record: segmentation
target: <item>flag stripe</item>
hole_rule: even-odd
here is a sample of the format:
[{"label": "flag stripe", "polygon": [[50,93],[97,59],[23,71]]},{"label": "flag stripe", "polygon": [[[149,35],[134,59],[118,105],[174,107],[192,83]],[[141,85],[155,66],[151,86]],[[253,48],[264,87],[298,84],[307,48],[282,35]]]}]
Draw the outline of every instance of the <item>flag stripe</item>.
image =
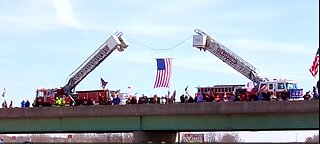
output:
[{"label": "flag stripe", "polygon": [[[163,87],[170,87],[172,72],[172,58],[166,58],[164,59],[156,59],[157,61],[157,68],[156,79],[154,84],[154,88]],[[161,66],[165,65],[164,66],[164,67]]]},{"label": "flag stripe", "polygon": [[315,77],[316,77],[317,73],[318,73],[319,63],[319,47],[317,51],[317,52],[311,66],[309,70],[312,76]]}]

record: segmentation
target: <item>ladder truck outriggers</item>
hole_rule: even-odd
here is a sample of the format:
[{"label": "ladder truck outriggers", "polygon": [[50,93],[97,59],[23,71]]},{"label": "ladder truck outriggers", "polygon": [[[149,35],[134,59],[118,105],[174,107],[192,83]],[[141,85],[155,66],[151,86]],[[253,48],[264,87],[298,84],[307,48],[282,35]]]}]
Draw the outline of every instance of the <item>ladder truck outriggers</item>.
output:
[{"label": "ladder truck outriggers", "polygon": [[62,96],[68,99],[70,99],[65,101],[70,101],[70,100],[74,101],[73,96],[74,96],[75,88],[87,75],[91,72],[110,55],[113,51],[117,50],[121,52],[125,50],[124,49],[128,47],[128,43],[124,37],[122,32],[116,32],[116,33],[110,36],[92,55],[83,63],[72,73],[69,76],[68,82],[65,86],[58,88],[54,88],[50,89],[42,88],[37,89],[36,92],[35,106],[50,106],[54,104],[55,97],[60,97]]},{"label": "ladder truck outriggers", "polygon": [[254,86],[254,90],[257,92],[263,90],[265,90],[271,93],[274,92],[278,96],[285,91],[287,92],[290,100],[302,99],[303,91],[302,89],[298,89],[297,84],[294,80],[282,79],[274,79],[269,81],[267,78],[263,78],[259,76],[255,67],[243,59],[226,47],[217,41],[212,37],[199,29],[195,29],[194,32],[198,34],[193,36],[193,46],[201,50],[208,51],[210,52],[224,62],[247,78],[253,82]]}]

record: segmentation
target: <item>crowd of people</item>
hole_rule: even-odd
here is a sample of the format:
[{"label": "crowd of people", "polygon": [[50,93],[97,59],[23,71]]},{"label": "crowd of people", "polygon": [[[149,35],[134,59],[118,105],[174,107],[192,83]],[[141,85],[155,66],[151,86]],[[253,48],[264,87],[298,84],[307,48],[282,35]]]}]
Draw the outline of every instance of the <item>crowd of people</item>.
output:
[{"label": "crowd of people", "polygon": [[[13,108],[13,101],[11,100],[9,105],[8,105],[6,100],[4,100],[2,104],[2,108]],[[24,107],[30,107],[30,101],[29,103],[28,98],[25,102],[25,100],[22,100],[21,105],[22,109]]]},{"label": "crowd of people", "polygon": [[[290,97],[290,92],[286,91],[277,94],[272,92],[262,91],[264,92],[257,92],[251,91],[246,93],[216,93],[211,92],[205,93],[197,93],[193,96],[187,93],[182,94],[180,97],[180,101],[176,101],[175,95],[171,95],[159,96],[156,94],[150,97],[143,94],[139,97],[135,95],[125,98],[120,94],[114,94],[109,97],[105,97],[100,95],[98,100],[90,99],[87,97],[80,99],[74,98],[75,101],[70,103],[70,105],[76,105],[74,106],[85,105],[114,105],[137,104],[159,104],[182,103],[190,103],[213,102],[222,102],[245,101],[275,101],[296,100],[291,98]],[[312,92],[308,91],[303,95],[303,99],[306,100],[319,99],[319,95],[317,91]]]},{"label": "crowd of people", "polygon": [[[222,102],[245,101],[276,101],[295,100],[290,97],[290,91],[283,91],[280,93],[271,92],[263,91],[259,92],[251,91],[247,91],[241,92],[241,91],[236,93],[234,92],[227,93],[227,92],[220,93],[208,92],[204,93],[200,92],[197,93],[193,96],[186,92],[180,96],[180,101],[176,101],[175,93],[170,96],[168,95],[163,96],[159,96],[156,94],[150,97],[143,94],[139,97],[135,95],[129,96],[124,98],[124,96],[119,93],[115,93],[110,96],[105,96],[99,95],[99,98],[97,99],[86,97],[81,98],[77,97],[71,98],[67,96],[56,96],[54,101],[53,106],[70,106],[91,105],[115,105],[138,104],[158,104],[181,103],[190,103],[213,102]],[[313,92],[308,91],[303,95],[303,99],[306,100],[319,99],[319,94],[317,88],[313,86]],[[39,107],[39,104],[35,102],[39,99],[36,98],[31,106],[28,100],[22,100],[21,107]],[[2,108],[13,108],[13,103],[11,100],[9,106],[5,99],[2,104]],[[47,103],[47,105],[41,105],[44,106],[52,106],[51,104]]]}]

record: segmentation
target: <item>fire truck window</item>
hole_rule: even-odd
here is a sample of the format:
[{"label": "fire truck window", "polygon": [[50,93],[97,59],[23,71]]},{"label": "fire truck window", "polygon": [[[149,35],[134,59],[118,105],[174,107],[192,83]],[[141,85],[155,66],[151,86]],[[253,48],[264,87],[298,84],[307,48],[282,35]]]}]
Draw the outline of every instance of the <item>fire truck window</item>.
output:
[{"label": "fire truck window", "polygon": [[44,92],[43,91],[39,91],[38,94],[38,96],[44,96]]},{"label": "fire truck window", "polygon": [[273,84],[269,84],[269,89],[273,89]]},{"label": "fire truck window", "polygon": [[289,89],[298,89],[297,86],[297,84],[293,83],[286,83],[286,88]]},{"label": "fire truck window", "polygon": [[285,89],[285,84],[283,83],[278,83],[278,89]]}]

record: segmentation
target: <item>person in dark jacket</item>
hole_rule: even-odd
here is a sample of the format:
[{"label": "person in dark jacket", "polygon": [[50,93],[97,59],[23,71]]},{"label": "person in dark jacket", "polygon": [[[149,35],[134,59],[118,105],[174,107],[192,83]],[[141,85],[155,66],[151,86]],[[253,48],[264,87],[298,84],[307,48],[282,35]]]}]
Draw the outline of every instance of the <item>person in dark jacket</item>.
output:
[{"label": "person in dark jacket", "polygon": [[304,96],[303,95],[304,100],[310,100],[311,96],[310,91],[307,91]]},{"label": "person in dark jacket", "polygon": [[313,94],[313,99],[319,99],[319,93],[316,87],[314,86],[313,85],[312,96]]},{"label": "person in dark jacket", "polygon": [[180,103],[184,103],[185,101],[184,95],[181,95],[180,98]]},{"label": "person in dark jacket", "polygon": [[120,102],[120,98],[117,96],[119,95],[115,96],[114,96],[112,100],[112,105],[119,105]]},{"label": "person in dark jacket", "polygon": [[25,107],[30,107],[30,101],[29,103],[28,98],[25,103]]},{"label": "person in dark jacket", "polygon": [[188,101],[188,103],[194,103],[195,102],[193,97],[191,96],[189,96]]}]

